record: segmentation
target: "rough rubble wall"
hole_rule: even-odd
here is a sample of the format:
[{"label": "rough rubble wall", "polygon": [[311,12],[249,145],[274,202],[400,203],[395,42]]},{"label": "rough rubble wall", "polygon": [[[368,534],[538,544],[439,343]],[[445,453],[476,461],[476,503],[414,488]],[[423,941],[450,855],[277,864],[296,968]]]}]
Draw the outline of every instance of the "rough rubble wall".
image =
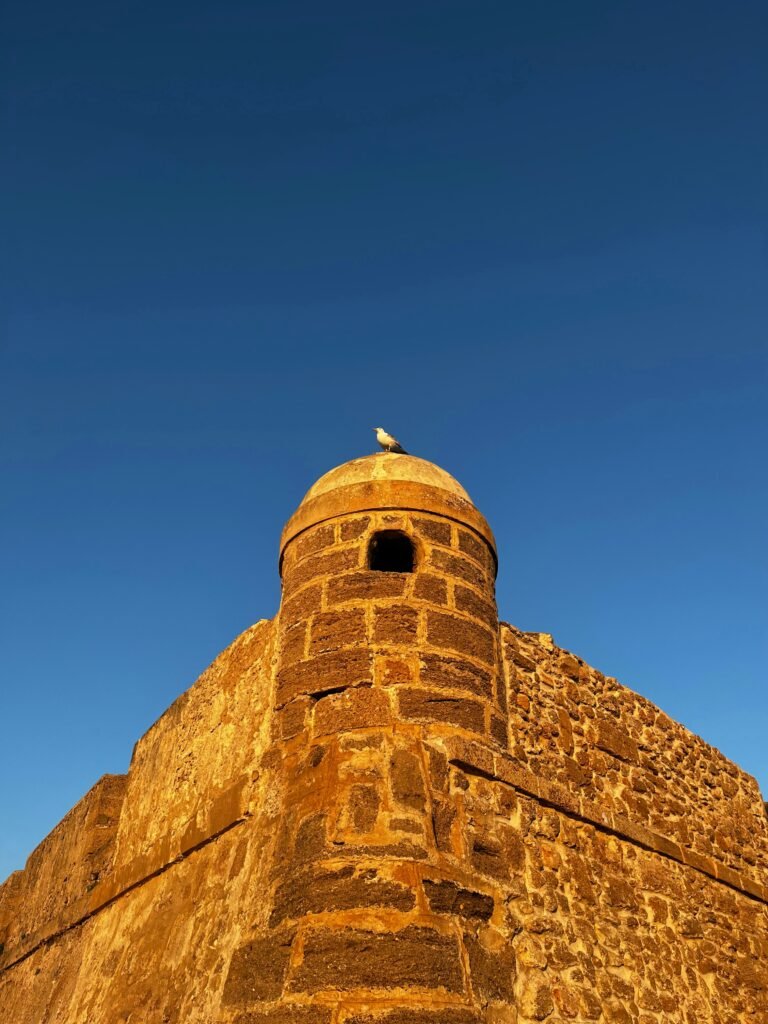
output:
[{"label": "rough rubble wall", "polygon": [[[765,885],[766,823],[755,782],[649,704],[553,646],[549,637],[522,633],[496,621],[492,553],[471,531],[436,515],[392,512],[343,517],[304,532],[285,551],[283,604],[276,623],[260,623],[237,640],[137,744],[128,777],[102,780],[0,891],[0,927],[6,935],[0,970],[0,1020],[18,1024],[515,1024],[603,1021],[607,1024],[763,1024],[768,1018],[768,890]],[[370,572],[366,565],[367,542],[375,530],[401,528],[417,541],[417,571],[409,575]]]},{"label": "rough rubble wall", "polygon": [[562,783],[610,811],[621,814],[660,833],[711,862],[749,875],[768,887],[768,821],[756,781],[721,754],[642,697],[555,646],[548,634],[524,634],[509,627],[501,628],[510,688],[510,751],[515,761],[542,777]]}]

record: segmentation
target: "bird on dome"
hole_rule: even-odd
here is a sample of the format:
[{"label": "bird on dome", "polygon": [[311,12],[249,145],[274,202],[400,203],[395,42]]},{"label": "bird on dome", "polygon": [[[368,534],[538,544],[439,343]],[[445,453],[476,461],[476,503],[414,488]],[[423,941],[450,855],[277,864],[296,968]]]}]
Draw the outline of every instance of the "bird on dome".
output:
[{"label": "bird on dome", "polygon": [[402,454],[408,454],[395,437],[384,430],[381,426],[372,428],[376,434],[377,440],[382,449],[386,452]]}]

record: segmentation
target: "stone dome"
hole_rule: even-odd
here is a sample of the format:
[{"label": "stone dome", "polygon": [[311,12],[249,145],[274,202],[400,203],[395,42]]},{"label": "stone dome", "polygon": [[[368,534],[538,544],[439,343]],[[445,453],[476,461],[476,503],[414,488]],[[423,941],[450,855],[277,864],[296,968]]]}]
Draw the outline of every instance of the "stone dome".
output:
[{"label": "stone dome", "polygon": [[456,495],[466,501],[471,502],[470,496],[457,480],[440,467],[426,460],[413,456],[382,452],[354,459],[327,472],[311,487],[302,500],[303,504],[337,488],[370,481],[405,481],[435,487]]},{"label": "stone dome", "polygon": [[350,514],[385,509],[419,511],[445,516],[473,529],[496,553],[494,537],[488,524],[460,483],[442,468],[426,460],[414,456],[382,452],[354,459],[332,469],[319,478],[307,492],[299,506],[284,528],[280,545],[280,560],[288,543],[305,530],[322,522]]}]

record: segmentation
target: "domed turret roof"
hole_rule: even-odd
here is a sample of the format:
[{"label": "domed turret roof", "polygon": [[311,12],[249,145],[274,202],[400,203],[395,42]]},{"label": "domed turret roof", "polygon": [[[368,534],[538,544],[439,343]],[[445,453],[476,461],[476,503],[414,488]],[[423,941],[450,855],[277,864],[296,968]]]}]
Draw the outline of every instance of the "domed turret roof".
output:
[{"label": "domed turret roof", "polygon": [[469,527],[482,537],[495,553],[495,542],[488,523],[474,505],[466,490],[449,473],[429,461],[410,455],[383,452],[350,460],[326,473],[308,490],[298,508],[284,528],[280,545],[280,561],[287,544],[299,534],[322,522],[367,511],[392,510],[418,511],[444,516]]},{"label": "domed turret roof", "polygon": [[437,488],[456,495],[465,501],[471,502],[470,496],[457,480],[440,467],[426,460],[413,456],[382,452],[354,459],[334,468],[320,477],[305,495],[302,504],[338,488],[370,481],[405,481]]}]

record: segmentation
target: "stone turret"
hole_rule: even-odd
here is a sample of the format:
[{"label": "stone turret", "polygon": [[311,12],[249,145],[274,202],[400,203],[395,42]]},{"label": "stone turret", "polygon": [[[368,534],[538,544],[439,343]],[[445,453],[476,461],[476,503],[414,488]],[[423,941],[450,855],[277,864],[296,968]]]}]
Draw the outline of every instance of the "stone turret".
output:
[{"label": "stone turret", "polygon": [[496,548],[491,530],[462,487],[450,475],[429,462],[406,455],[381,454],[353,460],[327,473],[311,488],[283,531],[280,548],[283,595],[280,612],[280,656],[276,697],[285,736],[304,725],[308,712],[324,718],[342,708],[351,714],[354,707],[407,722],[441,725],[506,743],[506,694],[498,658],[498,620],[495,602]]},{"label": "stone turret", "polygon": [[[280,548],[283,595],[279,614],[273,748],[268,761],[282,809],[272,861],[274,898],[258,932],[235,955],[224,992],[224,1005],[243,1006],[280,997],[296,1013],[306,1006],[307,1020],[330,1021],[329,994],[333,991],[356,1021],[379,1008],[442,1008],[443,1017],[425,1016],[428,1021],[474,1022],[466,976],[469,960],[502,966],[498,993],[512,996],[511,952],[494,953],[503,938],[489,923],[494,913],[494,897],[466,880],[471,869],[460,822],[449,796],[449,743],[481,740],[492,749],[506,746],[506,687],[499,660],[499,629],[495,602],[496,548],[490,528],[463,488],[442,469],[412,456],[383,454],[351,461],[323,476],[310,490],[283,531]],[[259,966],[282,949],[284,968],[274,987],[258,980]],[[477,935],[479,924],[487,934],[482,944]]]}]

